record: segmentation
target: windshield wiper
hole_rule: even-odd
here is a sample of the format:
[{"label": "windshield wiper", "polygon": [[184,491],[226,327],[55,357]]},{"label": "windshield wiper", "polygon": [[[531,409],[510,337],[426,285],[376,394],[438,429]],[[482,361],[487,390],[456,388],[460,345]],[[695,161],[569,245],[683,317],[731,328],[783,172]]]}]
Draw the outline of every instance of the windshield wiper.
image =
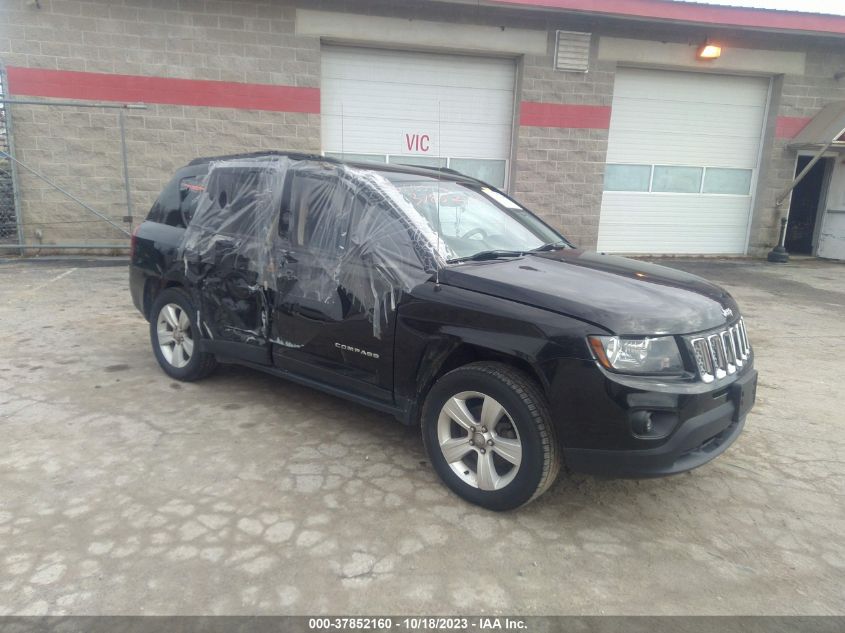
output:
[{"label": "windshield wiper", "polygon": [[533,249],[528,252],[541,252],[557,250],[565,248],[567,244],[562,241],[545,244],[539,247]]},{"label": "windshield wiper", "polygon": [[501,250],[497,249],[495,250],[487,250],[481,251],[469,256],[454,258],[447,260],[448,264],[458,263],[468,261],[475,261],[492,260],[504,257],[517,257],[522,256],[526,253],[523,251]]}]

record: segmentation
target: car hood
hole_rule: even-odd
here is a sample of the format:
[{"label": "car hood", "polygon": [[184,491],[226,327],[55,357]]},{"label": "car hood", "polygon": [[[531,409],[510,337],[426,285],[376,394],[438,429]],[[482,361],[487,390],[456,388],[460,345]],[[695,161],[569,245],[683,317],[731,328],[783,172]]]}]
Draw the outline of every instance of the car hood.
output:
[{"label": "car hood", "polygon": [[642,335],[683,334],[714,328],[733,320],[740,312],[732,297],[723,289],[697,276],[663,266],[629,259],[573,249],[563,249],[557,251],[527,254],[522,257],[463,263],[448,267],[440,271],[440,283],[486,294],[546,309],[596,324],[616,334]]}]

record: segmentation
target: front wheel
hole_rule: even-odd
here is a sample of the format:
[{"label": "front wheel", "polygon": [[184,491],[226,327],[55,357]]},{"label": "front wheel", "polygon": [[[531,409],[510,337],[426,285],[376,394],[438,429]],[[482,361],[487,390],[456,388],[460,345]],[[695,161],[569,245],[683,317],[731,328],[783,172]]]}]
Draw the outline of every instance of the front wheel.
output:
[{"label": "front wheel", "polygon": [[545,399],[537,384],[522,371],[501,363],[479,362],[461,367],[446,374],[431,389],[425,403],[422,418],[422,433],[427,452],[434,468],[446,485],[464,499],[491,510],[509,510],[530,502],[548,489],[554,481],[560,468],[560,454]]},{"label": "front wheel", "polygon": [[215,369],[217,363],[214,355],[199,350],[200,331],[196,322],[195,311],[187,294],[179,288],[169,288],[160,293],[152,306],[150,324],[150,334],[153,350],[161,368],[171,377],[181,381],[195,381],[205,377]]}]

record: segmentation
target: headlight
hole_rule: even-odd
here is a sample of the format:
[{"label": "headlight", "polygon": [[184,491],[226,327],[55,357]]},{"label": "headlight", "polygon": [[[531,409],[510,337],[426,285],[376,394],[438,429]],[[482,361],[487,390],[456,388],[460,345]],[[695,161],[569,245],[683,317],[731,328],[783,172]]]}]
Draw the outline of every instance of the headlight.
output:
[{"label": "headlight", "polygon": [[588,339],[592,350],[598,361],[607,368],[621,372],[643,374],[678,374],[683,372],[683,363],[674,337],[654,337],[627,338],[612,336],[589,336]]}]

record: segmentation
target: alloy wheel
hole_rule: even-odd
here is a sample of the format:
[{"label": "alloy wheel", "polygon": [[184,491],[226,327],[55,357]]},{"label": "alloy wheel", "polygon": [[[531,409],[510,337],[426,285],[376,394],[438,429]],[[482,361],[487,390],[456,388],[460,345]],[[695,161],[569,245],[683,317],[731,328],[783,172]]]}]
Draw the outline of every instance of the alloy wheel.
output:
[{"label": "alloy wheel", "polygon": [[507,411],[500,403],[490,396],[479,392],[469,391],[459,393],[448,399],[441,409],[437,425],[438,443],[444,458],[454,473],[464,482],[476,488],[487,491],[501,490],[512,482],[518,472],[522,458],[523,446],[516,427]]},{"label": "alloy wheel", "polygon": [[160,310],[157,321],[157,342],[164,358],[172,367],[181,368],[190,362],[194,349],[194,342],[192,337],[190,320],[186,312],[178,304],[168,303]]}]

